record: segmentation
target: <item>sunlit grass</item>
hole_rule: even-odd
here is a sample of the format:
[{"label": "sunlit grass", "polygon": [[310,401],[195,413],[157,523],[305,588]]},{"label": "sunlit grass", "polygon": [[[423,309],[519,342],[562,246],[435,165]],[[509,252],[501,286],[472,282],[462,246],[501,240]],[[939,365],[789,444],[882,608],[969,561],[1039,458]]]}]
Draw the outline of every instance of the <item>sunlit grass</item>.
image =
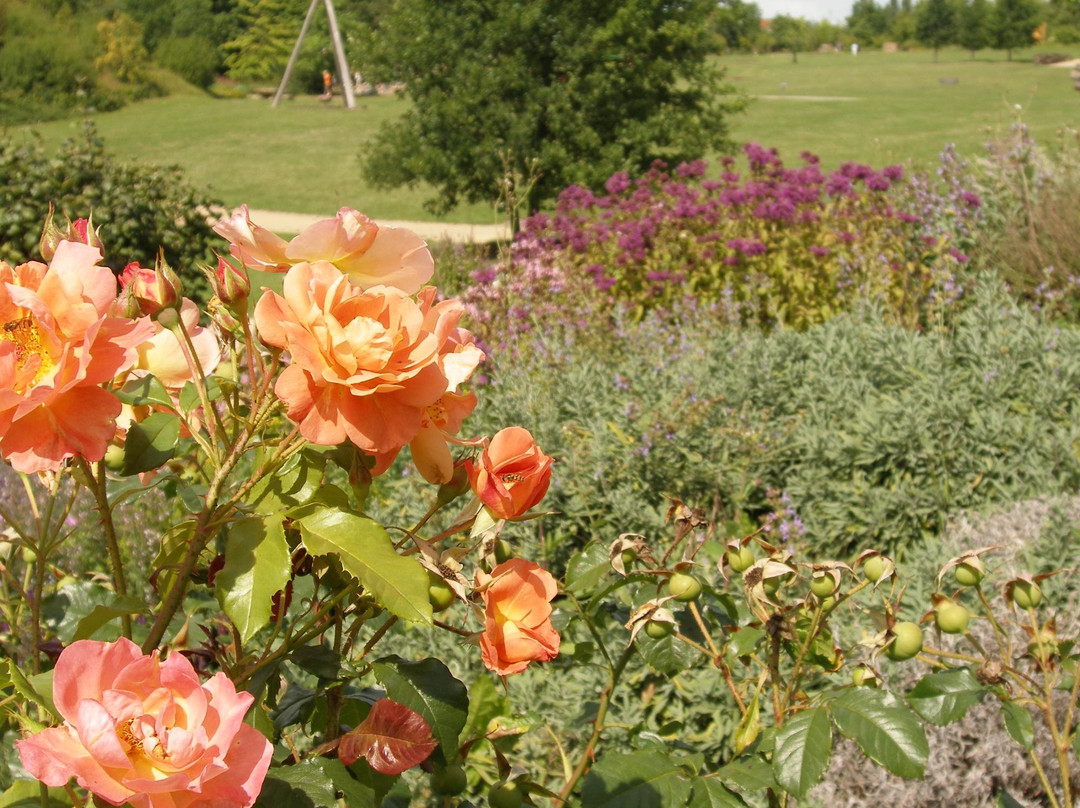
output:
[{"label": "sunlit grass", "polygon": [[[963,155],[979,154],[987,140],[1000,136],[1020,117],[1041,143],[1050,144],[1062,126],[1080,127],[1080,94],[1073,90],[1068,69],[1033,65],[1030,51],[1017,51],[1009,63],[1002,52],[980,51],[973,61],[965,50],[947,49],[935,63],[931,51],[890,54],[865,50],[858,53],[800,54],[796,64],[788,54],[730,56],[723,59],[733,86],[750,95],[787,97],[754,100],[744,114],[732,117],[732,135],[739,143],[750,140],[777,147],[790,164],[805,150],[818,154],[827,168],[851,159],[879,165],[910,160],[922,165],[931,165],[946,143],[956,143]],[[121,110],[92,116],[110,152],[136,161],[182,165],[191,182],[209,189],[228,204],[325,215],[346,204],[381,219],[434,220],[421,204],[434,193],[425,187],[380,191],[367,184],[359,163],[364,146],[383,122],[399,117],[409,102],[393,97],[361,97],[351,112],[338,99],[326,104],[311,96],[286,100],[276,109],[263,99],[216,99],[204,94],[188,93],[137,103]],[[445,219],[475,224],[492,223],[502,218],[488,205],[458,207]],[[50,145],[80,132],[81,119],[43,124],[35,128]],[[793,96],[849,97],[849,101],[793,100]],[[23,138],[28,130],[18,129],[12,135]]]}]

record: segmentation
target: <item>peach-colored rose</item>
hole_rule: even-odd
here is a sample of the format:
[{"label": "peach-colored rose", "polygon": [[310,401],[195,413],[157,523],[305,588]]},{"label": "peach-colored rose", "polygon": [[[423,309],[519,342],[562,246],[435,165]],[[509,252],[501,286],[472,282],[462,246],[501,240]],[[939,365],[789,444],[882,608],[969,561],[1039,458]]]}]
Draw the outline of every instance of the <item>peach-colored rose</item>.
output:
[{"label": "peach-colored rose", "polygon": [[[185,383],[193,378],[191,369],[186,360],[177,336],[170,330],[155,322],[153,335],[138,346],[138,359],[131,375],[139,376],[152,374],[169,390],[178,394]],[[199,325],[200,310],[192,300],[183,297],[180,304],[180,317],[186,331],[189,335],[204,374],[209,375],[216,369],[221,357],[220,344],[212,331]]]},{"label": "peach-colored rose", "polygon": [[477,585],[481,592],[485,610],[485,627],[480,639],[483,663],[500,676],[521,672],[533,661],[549,661],[558,655],[561,640],[550,619],[552,610],[549,602],[558,594],[555,578],[534,562],[513,558],[493,568],[490,576],[482,572],[477,572]]},{"label": "peach-colored rose", "polygon": [[237,213],[215,225],[214,230],[231,243],[230,252],[250,268],[282,272],[299,263],[324,261],[332,264],[348,275],[351,283],[364,289],[379,285],[392,286],[414,295],[431,277],[434,269],[433,260],[425,242],[413,232],[402,228],[381,227],[358,211],[343,206],[334,218],[321,220],[311,225],[289,242],[252,222],[246,204]]},{"label": "peach-colored rose", "polygon": [[[322,261],[292,266],[283,282],[283,297],[266,290],[255,308],[255,321],[263,342],[289,351],[291,360],[276,383],[275,392],[287,406],[287,416],[299,425],[302,436],[314,443],[330,446],[348,440],[364,451],[385,459],[416,438],[424,424],[427,410],[451,390],[451,379],[463,376],[459,349],[466,341],[457,325],[463,309],[458,301],[433,302],[433,297],[423,292],[419,303],[397,288],[379,286],[364,291],[332,264]],[[474,368],[481,355],[477,348],[471,355]]]},{"label": "peach-colored rose", "polygon": [[546,494],[550,481],[553,459],[542,452],[527,429],[515,426],[506,428],[495,434],[480,456],[478,465],[471,460],[465,462],[472,490],[496,518],[511,519],[523,514],[538,504]]},{"label": "peach-colored rose", "polygon": [[100,251],[86,244],[64,241],[59,244],[49,266],[34,261],[14,268],[0,261],[0,452],[16,469],[27,473],[58,469],[67,458],[80,456],[92,461],[102,460],[122,406],[117,398],[101,386],[134,364],[137,346],[154,332],[149,319],[133,320],[108,314],[116,295],[116,282],[110,269],[98,266]]},{"label": "peach-colored rose", "polygon": [[223,672],[202,683],[187,658],[175,652],[162,663],[155,652],[147,657],[128,639],[109,643],[85,640],[75,642],[61,653],[54,670],[53,695],[56,708],[65,721],[61,727],[47,729],[17,743],[24,769],[50,787],[64,786],[71,777],[102,800],[113,805],[129,804],[138,808],[245,808],[255,802],[272,757],[272,746],[262,734],[242,721],[254,698],[246,692],[238,692]]}]

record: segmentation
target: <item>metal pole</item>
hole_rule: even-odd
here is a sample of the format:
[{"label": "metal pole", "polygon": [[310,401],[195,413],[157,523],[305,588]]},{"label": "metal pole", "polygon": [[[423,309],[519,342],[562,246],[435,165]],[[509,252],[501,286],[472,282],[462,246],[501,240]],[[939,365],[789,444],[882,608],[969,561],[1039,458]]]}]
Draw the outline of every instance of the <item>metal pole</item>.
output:
[{"label": "metal pole", "polygon": [[288,62],[279,86],[272,102],[272,107],[276,108],[284,92],[299,53],[304,38],[311,22],[318,0],[312,0],[308,10],[299,35]]},{"label": "metal pole", "polygon": [[325,7],[328,15],[329,23],[336,60],[338,70],[342,87],[344,102],[347,109],[353,109],[355,104],[352,77],[349,70],[333,6],[332,0],[324,0]]}]

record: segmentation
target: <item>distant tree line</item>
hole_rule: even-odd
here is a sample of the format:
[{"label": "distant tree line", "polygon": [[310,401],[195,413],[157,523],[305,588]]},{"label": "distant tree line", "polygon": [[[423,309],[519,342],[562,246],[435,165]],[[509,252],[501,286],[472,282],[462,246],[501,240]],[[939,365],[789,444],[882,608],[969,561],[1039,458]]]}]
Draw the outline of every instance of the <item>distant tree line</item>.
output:
[{"label": "distant tree line", "polygon": [[755,52],[790,51],[795,59],[798,53],[817,50],[823,45],[846,48],[853,42],[872,47],[893,41],[901,47],[921,46],[937,50],[946,46],[960,46],[972,52],[988,48],[1003,50],[1011,56],[1014,49],[1040,42],[1064,45],[1080,44],[1080,0],[883,0],[855,0],[843,26],[824,21],[814,22],[785,14],[764,20],[757,4],[743,0],[719,0],[712,21],[712,30],[719,52]]}]

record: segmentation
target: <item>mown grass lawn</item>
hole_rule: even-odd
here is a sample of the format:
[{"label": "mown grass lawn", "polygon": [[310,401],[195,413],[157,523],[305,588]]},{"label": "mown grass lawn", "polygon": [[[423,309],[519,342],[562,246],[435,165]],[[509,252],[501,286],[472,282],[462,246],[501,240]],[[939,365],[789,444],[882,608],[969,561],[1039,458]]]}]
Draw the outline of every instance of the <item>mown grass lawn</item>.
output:
[{"label": "mown grass lawn", "polygon": [[[1073,90],[1068,69],[1032,64],[1032,50],[1014,52],[1012,62],[1006,61],[1004,52],[979,51],[973,61],[966,50],[944,49],[935,64],[930,50],[893,54],[862,50],[856,58],[848,52],[800,54],[795,64],[789,54],[725,56],[728,79],[743,93],[771,98],[754,100],[745,114],[732,120],[732,135],[739,141],[753,140],[776,148],[792,164],[804,149],[819,155],[827,168],[848,160],[868,162],[876,166],[909,160],[925,166],[935,161],[945,143],[955,143],[963,155],[982,154],[985,141],[1000,137],[1020,117],[1041,144],[1049,145],[1063,126],[1080,128],[1080,92]],[[795,100],[799,96],[855,98],[849,101]]]},{"label": "mown grass lawn", "polygon": [[[859,53],[801,54],[795,64],[789,54],[737,55],[723,58],[732,85],[755,98],[745,113],[732,118],[732,135],[738,143],[750,140],[777,147],[790,165],[804,149],[819,155],[827,168],[850,159],[880,165],[911,160],[926,167],[934,162],[945,143],[956,143],[963,155],[978,155],[988,139],[1001,136],[1020,115],[1040,142],[1049,145],[1063,126],[1080,127],[1080,93],[1073,90],[1067,69],[1034,65],[1031,50],[1015,52],[1012,63],[1001,52],[981,51],[973,61],[965,50],[947,49],[935,63],[931,51],[890,54],[864,50]],[[256,99],[218,99],[191,91],[92,116],[110,152],[138,161],[181,165],[192,183],[209,188],[227,204],[326,215],[345,204],[382,219],[433,220],[421,203],[433,194],[426,187],[380,191],[366,183],[359,163],[364,144],[384,122],[402,114],[408,102],[392,97],[358,97],[356,110],[346,111],[338,98],[328,104],[311,97],[297,97],[272,108],[269,101]],[[501,221],[490,205],[458,207],[445,220],[479,224]],[[48,144],[79,133],[80,119],[35,126]],[[843,101],[795,100],[795,96],[842,97],[858,99]],[[25,137],[28,129],[13,130],[14,137]]]}]

